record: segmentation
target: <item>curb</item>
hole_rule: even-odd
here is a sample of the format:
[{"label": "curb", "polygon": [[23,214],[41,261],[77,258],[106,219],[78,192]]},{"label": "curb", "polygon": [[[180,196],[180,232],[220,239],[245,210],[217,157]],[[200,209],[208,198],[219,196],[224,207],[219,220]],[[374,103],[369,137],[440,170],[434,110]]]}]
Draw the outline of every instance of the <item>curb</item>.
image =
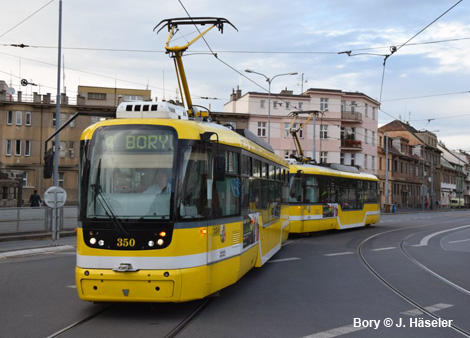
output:
[{"label": "curb", "polygon": [[15,251],[6,252],[0,253],[0,260],[1,260],[14,257],[23,256],[28,256],[38,254],[51,253],[65,251],[75,250],[75,247],[70,245],[65,245],[61,246],[49,247],[30,249],[27,249]]}]

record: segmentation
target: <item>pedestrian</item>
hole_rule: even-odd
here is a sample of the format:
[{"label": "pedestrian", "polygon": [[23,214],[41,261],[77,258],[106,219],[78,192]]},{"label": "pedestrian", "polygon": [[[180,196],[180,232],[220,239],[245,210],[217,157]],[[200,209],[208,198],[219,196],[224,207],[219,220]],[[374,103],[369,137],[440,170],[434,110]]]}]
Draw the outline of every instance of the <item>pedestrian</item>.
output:
[{"label": "pedestrian", "polygon": [[32,207],[40,207],[42,202],[40,195],[37,192],[37,190],[34,190],[34,193],[31,195],[29,200],[31,208]]}]

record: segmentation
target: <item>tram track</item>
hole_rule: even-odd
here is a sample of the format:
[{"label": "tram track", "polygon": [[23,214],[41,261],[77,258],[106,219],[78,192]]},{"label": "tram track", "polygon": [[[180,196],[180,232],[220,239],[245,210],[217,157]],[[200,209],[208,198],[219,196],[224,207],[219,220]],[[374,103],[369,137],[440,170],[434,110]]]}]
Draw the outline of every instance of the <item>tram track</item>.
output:
[{"label": "tram track", "polygon": [[[200,304],[167,333],[158,335],[159,337],[170,338],[175,338],[197,318],[209,304],[214,297],[209,296],[202,300],[202,303]],[[47,338],[53,338],[60,337],[67,334],[71,332],[75,329],[105,313],[112,309],[116,304],[112,303],[114,304],[110,304],[96,312],[87,316],[80,320],[46,337]]]},{"label": "tram track", "polygon": [[71,331],[76,328],[89,321],[104,313],[112,308],[114,304],[110,304],[102,309],[66,327],[58,331],[47,337],[45,338],[52,338],[59,337],[64,334]]},{"label": "tram track", "polygon": [[[445,320],[445,319],[428,310],[425,306],[421,305],[389,282],[386,278],[376,271],[364,256],[364,245],[371,240],[380,236],[394,232],[408,229],[410,228],[404,229],[396,229],[376,234],[365,239],[358,245],[357,254],[360,260],[370,272],[390,290],[402,299],[423,313],[436,320]],[[404,248],[405,241],[411,236],[416,234],[411,234],[400,241],[400,249],[403,255],[412,262],[412,263],[430,273],[435,277],[442,281],[467,294],[470,295],[470,292],[449,281],[426,267],[411,256]],[[470,332],[464,330],[452,323],[449,327],[464,336],[470,338]],[[419,225],[411,228],[425,227],[430,225]]]}]

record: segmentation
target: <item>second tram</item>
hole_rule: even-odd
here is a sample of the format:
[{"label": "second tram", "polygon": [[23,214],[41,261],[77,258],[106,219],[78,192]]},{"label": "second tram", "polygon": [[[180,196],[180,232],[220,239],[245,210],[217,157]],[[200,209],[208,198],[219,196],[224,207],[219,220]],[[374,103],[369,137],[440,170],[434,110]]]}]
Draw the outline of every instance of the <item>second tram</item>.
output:
[{"label": "second tram", "polygon": [[334,229],[344,229],[363,226],[377,223],[380,218],[380,207],[378,194],[379,180],[373,175],[360,172],[354,167],[333,164],[329,167],[310,164],[290,164],[290,204],[289,213],[291,233],[306,233]]}]

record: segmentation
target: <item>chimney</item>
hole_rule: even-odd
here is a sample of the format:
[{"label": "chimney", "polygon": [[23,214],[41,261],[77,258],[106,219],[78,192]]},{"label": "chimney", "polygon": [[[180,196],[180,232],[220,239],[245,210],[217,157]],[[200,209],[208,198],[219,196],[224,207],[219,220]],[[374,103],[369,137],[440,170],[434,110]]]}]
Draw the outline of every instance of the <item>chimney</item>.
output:
[{"label": "chimney", "polygon": [[41,97],[40,94],[39,96],[37,92],[33,92],[33,102],[36,103],[41,103]]},{"label": "chimney", "polygon": [[17,94],[17,100],[18,102],[22,102],[22,91],[18,91]]},{"label": "chimney", "polygon": [[238,85],[237,87],[236,96],[236,98],[237,100],[241,98],[242,94],[241,88],[240,90]]},{"label": "chimney", "polygon": [[46,104],[50,104],[51,102],[51,94],[49,93],[46,94],[48,95],[43,95],[43,103]]}]

